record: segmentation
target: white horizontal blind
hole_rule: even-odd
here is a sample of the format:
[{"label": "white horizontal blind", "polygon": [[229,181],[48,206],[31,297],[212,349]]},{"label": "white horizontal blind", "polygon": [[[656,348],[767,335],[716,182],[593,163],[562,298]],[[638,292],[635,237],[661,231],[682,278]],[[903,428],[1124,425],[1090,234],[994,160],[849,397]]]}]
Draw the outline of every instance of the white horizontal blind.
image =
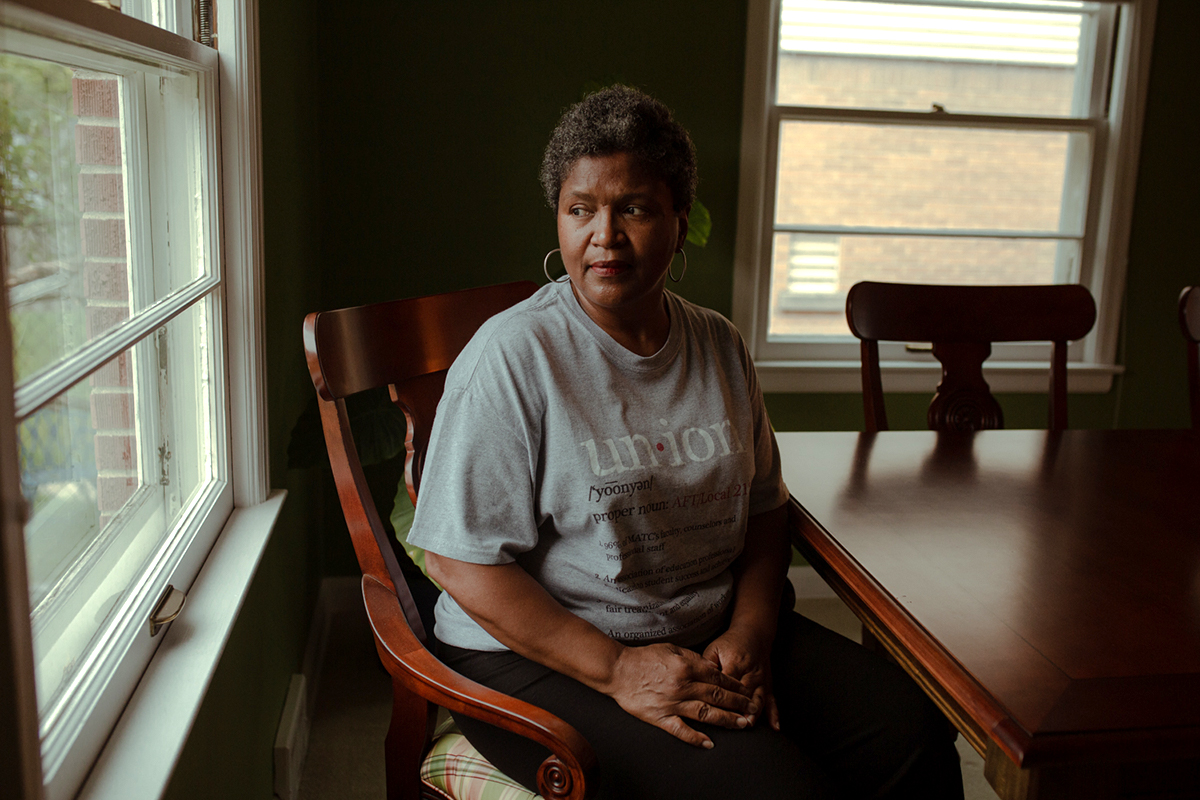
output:
[{"label": "white horizontal blind", "polygon": [[[779,39],[782,51],[901,58],[943,59],[1000,63],[1073,65],[1077,62],[1082,4],[1030,4],[1031,11],[1023,13],[975,5],[910,5],[851,0],[832,2],[820,0],[784,0]],[[1046,14],[1059,8],[1066,13]]]}]

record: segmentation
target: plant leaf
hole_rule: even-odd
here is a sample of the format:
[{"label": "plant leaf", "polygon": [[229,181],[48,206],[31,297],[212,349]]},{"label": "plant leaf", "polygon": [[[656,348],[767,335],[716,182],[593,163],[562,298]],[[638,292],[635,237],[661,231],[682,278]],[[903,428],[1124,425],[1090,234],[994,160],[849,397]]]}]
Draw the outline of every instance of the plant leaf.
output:
[{"label": "plant leaf", "polygon": [[[426,567],[424,550],[409,543],[407,538],[416,511],[409,497],[405,482],[401,480],[398,487],[394,506],[390,518],[396,537],[410,559],[425,576],[429,578]],[[435,586],[442,590],[442,587],[434,581]]]},{"label": "plant leaf", "polygon": [[694,202],[688,218],[689,226],[686,241],[701,247],[705,246],[711,233],[712,225],[711,216],[708,210],[698,198]]}]

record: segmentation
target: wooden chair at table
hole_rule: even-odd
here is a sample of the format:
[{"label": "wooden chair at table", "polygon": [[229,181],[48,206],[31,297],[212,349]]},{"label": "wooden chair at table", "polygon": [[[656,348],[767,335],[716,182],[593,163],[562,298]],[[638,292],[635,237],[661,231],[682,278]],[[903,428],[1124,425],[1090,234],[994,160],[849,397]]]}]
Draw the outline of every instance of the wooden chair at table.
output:
[{"label": "wooden chair at table", "polygon": [[992,342],[1031,342],[1048,341],[1053,343],[1049,388],[1049,429],[1058,431],[1067,427],[1066,363],[1068,342],[1084,337],[1095,323],[1096,307],[1089,290],[1079,285],[975,286],[860,282],[850,289],[845,306],[850,330],[861,342],[861,366],[866,431],[888,430],[880,373],[879,342],[932,343],[932,355],[942,364],[942,375],[926,417],[930,430],[973,430],[1003,428],[1003,413],[982,374],[982,364],[990,354]]},{"label": "wooden chair at table", "polygon": [[1183,289],[1179,298],[1178,311],[1180,325],[1187,344],[1187,370],[1188,378],[1191,422],[1194,429],[1200,430],[1200,286],[1188,286]]},{"label": "wooden chair at table", "polygon": [[379,655],[393,682],[393,710],[385,747],[388,800],[449,797],[420,778],[421,765],[431,747],[436,706],[487,722],[540,743],[551,752],[538,771],[539,789],[544,797],[580,799],[591,794],[588,777],[594,769],[595,757],[588,742],[571,726],[544,710],[469,681],[439,662],[428,650],[429,639],[418,606],[372,500],[352,436],[345,397],[386,386],[407,420],[405,479],[412,502],[417,503],[425,452],[436,408],[451,363],[485,319],[531,295],[538,288],[531,282],[521,282],[309,314],[304,320],[303,337],[309,369],[317,393],[327,447],[342,508],[362,572],[363,597]]}]

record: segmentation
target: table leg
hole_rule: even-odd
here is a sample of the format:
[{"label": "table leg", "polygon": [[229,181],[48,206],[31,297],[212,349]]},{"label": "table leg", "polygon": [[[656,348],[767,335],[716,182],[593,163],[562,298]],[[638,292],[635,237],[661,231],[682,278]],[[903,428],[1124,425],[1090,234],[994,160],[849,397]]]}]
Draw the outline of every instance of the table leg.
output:
[{"label": "table leg", "polygon": [[1122,797],[1117,765],[1105,763],[1083,763],[1068,765],[1054,765],[1035,768],[1023,768],[1016,765],[993,741],[989,741],[985,758],[985,776],[1002,800],[1068,800],[1074,798],[1093,800],[1107,800]]},{"label": "table leg", "polygon": [[1032,769],[1019,767],[1004,754],[994,742],[989,741],[985,758],[985,776],[1002,800],[1063,800],[1073,798],[1085,798],[1089,800],[1181,800],[1200,797],[1200,759],[1190,758],[1155,761],[1137,761],[1122,763],[1115,760],[1064,765],[1050,765]]}]

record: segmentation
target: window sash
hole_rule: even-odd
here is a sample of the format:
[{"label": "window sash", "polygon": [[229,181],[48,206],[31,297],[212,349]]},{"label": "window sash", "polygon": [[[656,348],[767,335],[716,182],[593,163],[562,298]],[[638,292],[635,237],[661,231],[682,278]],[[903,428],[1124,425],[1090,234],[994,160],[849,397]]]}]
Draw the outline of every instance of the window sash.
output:
[{"label": "window sash", "polygon": [[[54,365],[20,384],[14,394],[17,417],[22,419],[103,364],[179,315],[221,283],[219,252],[218,157],[215,114],[216,106],[217,53],[186,41],[169,50],[154,51],[152,41],[170,35],[148,26],[118,17],[134,26],[132,31],[143,34],[142,41],[125,42],[117,37],[70,26],[65,36],[56,21],[19,7],[6,11],[5,24],[15,28],[6,32],[5,51],[47,60],[67,60],[74,65],[121,76],[139,83],[143,74],[162,75],[172,68],[196,73],[199,80],[199,101],[209,112],[200,127],[208,207],[204,210],[210,223],[201,246],[209,255],[213,269],[139,308],[131,303],[129,319],[88,341]],[[154,228],[150,184],[154,179],[162,192],[161,165],[152,170],[147,162],[148,145],[139,126],[131,125],[127,172],[127,219],[138,217],[146,221],[128,242],[130,269],[153,262],[151,237]],[[144,93],[136,90],[128,92],[131,107],[126,108],[127,118],[144,119],[146,110],[138,98]],[[153,278],[148,270],[141,280]]]},{"label": "window sash", "polygon": [[[213,331],[215,322],[211,301],[194,308],[207,319],[185,318],[135,346],[141,351],[136,361],[134,393],[137,398],[138,488],[122,509],[82,550],[33,609],[31,616],[39,662],[39,696],[43,711],[43,732],[51,734],[63,705],[73,702],[71,682],[87,682],[85,674],[57,684],[69,664],[97,626],[76,619],[86,603],[93,612],[98,608],[94,598],[129,597],[127,587],[136,586],[144,559],[171,562],[172,552],[194,539],[199,518],[194,509],[209,507],[217,495],[228,491],[229,479],[223,432],[220,416],[211,410],[215,386],[204,383],[220,362],[219,356],[214,360],[198,349],[185,347],[199,330]],[[115,625],[103,624],[98,629],[101,636],[126,636]],[[165,461],[157,446],[165,441],[172,452]],[[171,380],[164,383],[161,365],[165,355]],[[203,464],[193,456],[215,450]],[[201,384],[192,386],[193,376],[200,376]],[[183,356],[166,355],[167,347]],[[134,625],[133,635],[145,626]]]}]

